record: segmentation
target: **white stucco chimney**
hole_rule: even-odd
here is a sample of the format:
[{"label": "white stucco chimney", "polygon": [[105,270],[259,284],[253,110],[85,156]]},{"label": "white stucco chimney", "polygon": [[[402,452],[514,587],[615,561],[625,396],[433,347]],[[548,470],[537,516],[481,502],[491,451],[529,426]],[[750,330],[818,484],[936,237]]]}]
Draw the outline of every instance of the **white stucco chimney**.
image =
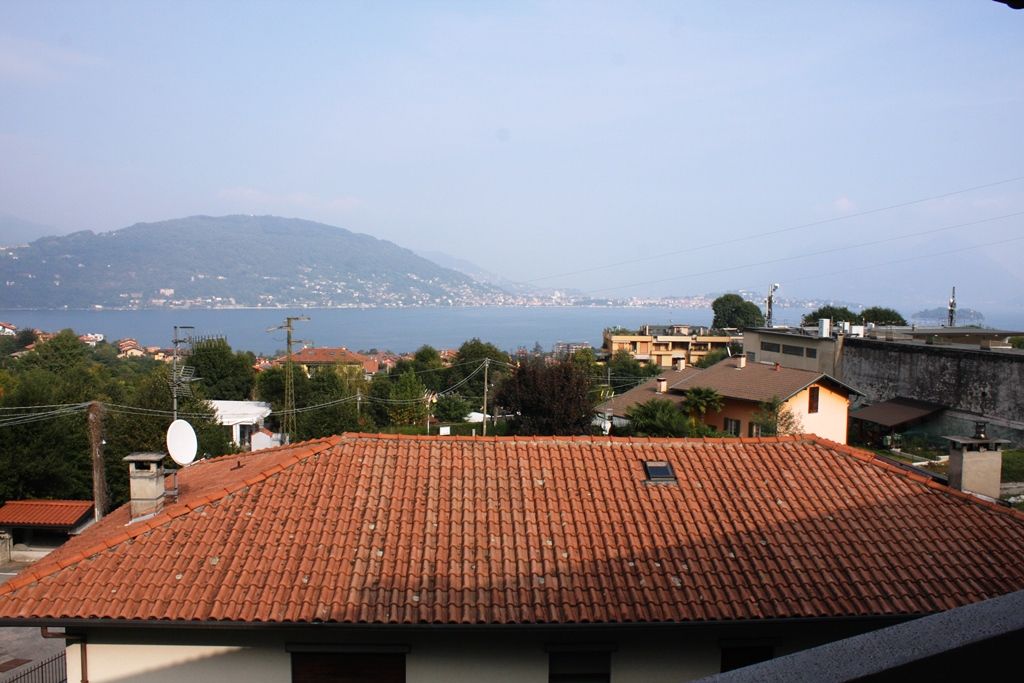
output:
[{"label": "white stucco chimney", "polygon": [[165,493],[165,473],[161,463],[166,454],[158,453],[135,453],[123,458],[129,465],[130,501],[131,521],[144,517],[155,515],[162,510]]},{"label": "white stucco chimney", "polygon": [[988,438],[985,422],[978,422],[974,437],[945,436],[950,442],[948,469],[947,473],[949,485],[960,490],[996,499],[1000,497],[1002,446],[1010,441]]},{"label": "white stucco chimney", "polygon": [[741,369],[745,368],[747,363],[747,359],[746,355],[739,355],[738,358],[737,369]]},{"label": "white stucco chimney", "polygon": [[686,368],[687,363],[685,358],[681,358],[676,360],[676,371],[680,371]]},{"label": "white stucco chimney", "polygon": [[664,377],[657,377],[657,392],[663,394],[667,392],[667,379]]},{"label": "white stucco chimney", "polygon": [[818,319],[818,334],[819,338],[827,338],[831,336],[831,320],[826,318]]}]

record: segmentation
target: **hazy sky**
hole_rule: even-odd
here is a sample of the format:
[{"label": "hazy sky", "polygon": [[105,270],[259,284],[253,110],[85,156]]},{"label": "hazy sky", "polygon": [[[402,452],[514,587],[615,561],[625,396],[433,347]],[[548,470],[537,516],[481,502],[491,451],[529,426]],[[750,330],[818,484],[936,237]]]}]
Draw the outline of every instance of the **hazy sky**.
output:
[{"label": "hazy sky", "polygon": [[444,251],[516,280],[580,288],[606,295],[681,294],[782,284],[781,294],[843,298],[874,303],[943,305],[950,285],[957,284],[962,306],[1024,306],[1024,216],[997,217],[1024,211],[1024,178],[895,209],[802,228],[798,226],[1024,176],[1024,13],[987,0],[843,2],[531,2],[301,3],[209,2],[5,2],[0,5],[0,212],[64,231],[103,230],[194,214],[265,213],[324,221],[420,250]]}]

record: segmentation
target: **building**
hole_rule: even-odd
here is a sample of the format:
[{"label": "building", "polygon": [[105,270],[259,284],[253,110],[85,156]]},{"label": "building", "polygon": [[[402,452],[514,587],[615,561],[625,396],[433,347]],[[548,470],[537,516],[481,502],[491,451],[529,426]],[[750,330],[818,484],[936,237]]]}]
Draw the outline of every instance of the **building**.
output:
[{"label": "building", "polygon": [[215,411],[216,419],[218,423],[229,427],[231,431],[231,441],[235,447],[244,450],[255,450],[252,436],[263,428],[264,421],[272,412],[271,404],[266,402],[230,400],[209,400]]},{"label": "building", "polygon": [[638,361],[664,368],[677,367],[681,363],[689,365],[696,364],[713,351],[726,350],[731,343],[736,343],[742,340],[742,335],[723,330],[714,330],[701,326],[670,324],[672,325],[644,325],[636,334],[622,333],[614,329],[606,330],[604,337],[604,348],[610,357],[619,351],[627,351]]},{"label": "building", "polygon": [[1021,334],[1013,331],[972,328],[867,327],[822,324],[817,328],[761,328],[745,331],[744,352],[749,360],[779,362],[782,366],[823,372],[864,392],[858,408],[873,407],[869,414],[857,411],[855,418],[873,425],[871,432],[890,434],[908,430],[935,437],[945,434],[971,432],[976,421],[988,422],[990,431],[1017,444],[1024,444],[1024,403],[1019,398],[1019,388],[1024,382],[1024,350],[1010,348],[1008,338]]},{"label": "building", "polygon": [[12,336],[16,335],[18,330],[16,326],[10,323],[4,322],[0,322],[0,336]]},{"label": "building", "polygon": [[598,406],[598,413],[613,414],[613,423],[622,423],[630,407],[654,398],[664,398],[682,405],[688,390],[699,387],[712,389],[723,398],[723,409],[703,416],[704,423],[716,430],[738,436],[760,436],[760,428],[755,418],[765,403],[777,398],[794,419],[797,430],[843,443],[847,441],[847,425],[850,400],[858,391],[823,373],[784,367],[774,364],[748,362],[745,356],[724,360],[705,370],[689,368],[655,378]]},{"label": "building", "polygon": [[[367,356],[349,350],[345,347],[306,347],[292,354],[292,362],[302,366],[307,375],[317,370],[328,369],[336,370],[340,368],[351,367],[358,367],[368,376],[375,374],[379,369],[378,362]],[[284,364],[287,359],[285,355],[273,361],[278,365]]]},{"label": "building", "polygon": [[[846,446],[811,436],[756,439],[453,438],[353,434],[198,462],[178,471],[176,494],[140,502],[150,507],[123,506],[0,589],[0,625],[66,629],[69,680],[112,681],[409,681],[683,681],[1024,589],[1024,515]],[[164,486],[157,456],[132,456],[134,497]]]},{"label": "building", "polygon": [[0,505],[0,533],[4,538],[0,539],[0,563],[14,561],[34,561],[44,556],[90,525],[94,520],[94,506],[91,500],[45,500],[31,499],[10,501]]}]

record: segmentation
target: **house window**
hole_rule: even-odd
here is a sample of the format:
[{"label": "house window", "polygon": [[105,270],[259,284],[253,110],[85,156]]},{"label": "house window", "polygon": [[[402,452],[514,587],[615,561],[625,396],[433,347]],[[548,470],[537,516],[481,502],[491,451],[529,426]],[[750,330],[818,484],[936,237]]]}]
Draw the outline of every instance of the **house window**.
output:
[{"label": "house window", "polygon": [[742,421],[726,417],[724,420],[724,432],[735,436],[739,436],[741,432],[741,422]]},{"label": "house window", "polygon": [[780,346],[778,343],[774,343],[762,341],[760,347],[762,351],[776,352],[776,353],[780,351]]},{"label": "house window", "polygon": [[817,413],[819,409],[819,387],[815,386],[809,387],[809,392],[808,413]]},{"label": "house window", "polygon": [[774,655],[774,646],[763,644],[746,644],[742,645],[721,645],[721,672],[729,671],[772,659]]},{"label": "house window", "polygon": [[751,437],[757,437],[761,436],[761,425],[752,422],[748,424],[748,435]]},{"label": "house window", "polygon": [[611,678],[610,669],[610,651],[581,651],[579,652],[549,652],[549,683],[610,683]]},{"label": "house window", "polygon": [[816,358],[817,354],[817,353],[816,349],[812,348],[806,348],[805,351],[805,357],[810,358]]},{"label": "house window", "polygon": [[314,652],[292,652],[292,683],[369,683],[373,682],[388,683],[404,683],[406,679],[405,664],[405,655],[401,653],[336,653]]},{"label": "house window", "polygon": [[782,345],[782,353],[787,355],[802,356],[804,355],[804,348],[799,346],[787,345]]}]

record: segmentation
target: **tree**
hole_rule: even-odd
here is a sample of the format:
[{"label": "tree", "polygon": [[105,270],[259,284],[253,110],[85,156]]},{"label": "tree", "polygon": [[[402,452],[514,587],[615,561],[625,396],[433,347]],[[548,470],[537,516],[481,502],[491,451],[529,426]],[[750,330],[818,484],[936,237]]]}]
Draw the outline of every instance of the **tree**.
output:
[{"label": "tree", "polygon": [[443,388],[445,380],[445,368],[439,352],[432,346],[424,345],[417,350],[411,360],[399,360],[392,372],[392,376],[399,377],[407,371],[416,372],[425,387],[433,391],[438,391]]},{"label": "tree", "polygon": [[667,399],[655,398],[633,406],[627,410],[627,416],[630,421],[631,432],[641,436],[666,437],[681,437],[691,435],[692,430],[689,422],[678,405]]},{"label": "tree", "polygon": [[453,393],[438,396],[434,409],[434,415],[436,419],[442,422],[462,422],[470,412],[472,407],[468,401],[467,401],[458,394]]},{"label": "tree", "polygon": [[1014,336],[1009,338],[1010,345],[1014,348],[1020,349],[1024,348],[1024,336]]},{"label": "tree", "polygon": [[234,353],[226,340],[219,338],[195,342],[189,356],[185,359],[184,364],[195,367],[195,374],[201,381],[197,382],[198,392],[206,398],[228,400],[247,400],[251,397],[255,381],[254,356],[247,352]]},{"label": "tree", "polygon": [[907,326],[907,322],[900,313],[893,309],[884,307],[873,306],[863,310],[860,315],[860,319],[865,323],[874,323],[880,325],[886,325]]},{"label": "tree", "polygon": [[825,305],[805,315],[801,321],[801,325],[816,325],[820,319],[828,319],[834,322],[854,322],[860,320],[860,315],[843,306]]},{"label": "tree", "polygon": [[484,380],[483,371],[474,373],[486,358],[492,360],[488,369],[488,381],[493,386],[508,374],[509,356],[491,343],[482,342],[479,338],[474,338],[463,343],[454,357],[447,376],[446,387],[453,387],[466,379],[466,383],[459,385],[459,391],[465,396],[472,399],[475,405],[482,405]]},{"label": "tree", "polygon": [[352,398],[361,387],[350,382],[346,377],[334,372],[317,372],[310,379],[306,399],[309,406],[322,405],[323,407],[308,411],[303,416],[297,432],[297,440],[305,440],[338,434],[348,431],[361,431],[365,425],[361,420],[355,400],[340,402],[339,399]]},{"label": "tree", "polygon": [[773,396],[771,400],[760,403],[757,411],[751,416],[751,423],[760,427],[760,434],[764,436],[799,434],[803,432],[803,426],[799,416],[792,412],[778,396]]},{"label": "tree", "polygon": [[723,398],[716,390],[705,387],[693,387],[685,391],[686,397],[682,405],[683,409],[689,416],[692,429],[698,429],[698,423],[703,423],[707,414],[720,411],[724,404]]},{"label": "tree", "polygon": [[764,326],[765,322],[763,314],[757,305],[744,299],[736,294],[725,294],[715,299],[712,304],[714,315],[712,327],[716,329],[731,328],[743,328]]},{"label": "tree", "polygon": [[590,433],[594,406],[591,377],[570,361],[566,359],[549,365],[544,359],[533,357],[522,362],[502,384],[497,393],[496,402],[516,415],[511,426],[514,433],[528,435],[577,435]]},{"label": "tree", "polygon": [[614,353],[608,364],[612,391],[617,394],[627,391],[660,372],[660,368],[653,365],[643,365],[633,357],[631,353],[623,348]]},{"label": "tree", "polygon": [[695,364],[695,367],[705,369],[711,367],[729,356],[729,352],[724,349],[715,349],[708,353]]},{"label": "tree", "polygon": [[397,382],[392,384],[389,395],[388,415],[391,423],[399,425],[408,425],[422,423],[427,416],[426,389],[415,373],[410,371],[401,374]]}]

